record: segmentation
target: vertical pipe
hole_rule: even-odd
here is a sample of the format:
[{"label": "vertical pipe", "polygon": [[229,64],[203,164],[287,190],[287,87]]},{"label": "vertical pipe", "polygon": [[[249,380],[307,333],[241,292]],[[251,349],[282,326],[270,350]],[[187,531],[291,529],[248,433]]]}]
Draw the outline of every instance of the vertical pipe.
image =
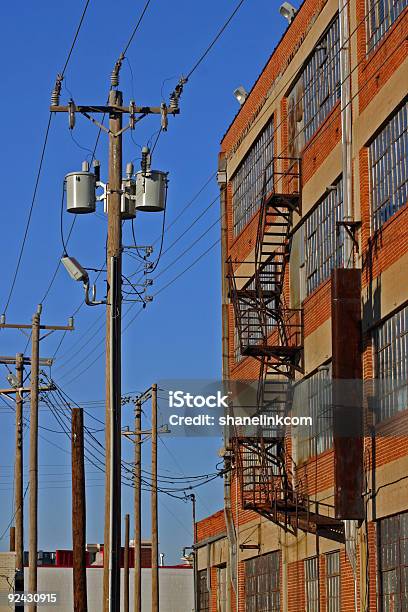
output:
[{"label": "vertical pipe", "polygon": [[134,581],[134,612],[141,612],[141,453],[142,449],[141,442],[141,429],[142,425],[141,418],[141,402],[137,399],[135,410],[135,474],[134,507],[135,534],[134,539],[134,566],[135,570]]},{"label": "vertical pipe", "polygon": [[[115,474],[111,473],[111,466],[113,457],[112,438],[115,434],[111,430],[112,407],[115,406],[118,413],[116,421],[120,423],[120,395],[120,366],[121,336],[120,332],[121,310],[120,280],[121,276],[121,244],[122,240],[121,225],[121,196],[120,192],[122,179],[122,136],[118,134],[122,127],[122,115],[111,109],[109,120],[109,186],[108,209],[107,264],[108,287],[107,294],[106,321],[106,387],[105,436],[106,458],[105,493],[104,565],[103,596],[104,612],[120,609],[120,565],[117,558],[119,540],[119,550],[121,541],[120,535],[121,527],[120,500],[115,500],[119,502],[118,513],[113,521],[110,513],[112,509],[111,498],[112,489],[117,493],[120,486],[120,480],[115,483]],[[111,89],[109,96],[109,106],[113,107],[122,104],[122,92]],[[111,276],[111,260],[114,256],[117,260],[117,271],[119,279],[114,285]],[[120,333],[114,335],[114,345],[110,346],[112,339],[111,330],[112,322]],[[111,380],[113,363],[117,374],[116,380]],[[119,522],[115,527],[115,533],[111,534],[112,522]],[[116,442],[120,451],[120,439]],[[113,542],[115,550],[110,549]],[[111,355],[113,349],[115,354]]]},{"label": "vertical pipe", "polygon": [[[348,5],[348,0],[339,0],[339,28],[340,50],[340,72],[341,94],[341,118],[342,140],[342,165],[344,220],[349,221],[353,219],[352,206],[352,118],[351,95],[350,60],[350,46]],[[353,267],[353,241],[346,231],[344,234],[344,255],[345,267]]]},{"label": "vertical pipe", "polygon": [[[15,535],[16,565],[16,575],[15,579],[17,591],[24,591],[24,506],[23,483],[23,399],[22,394],[17,389],[16,396],[16,424],[15,433],[16,437],[15,442],[15,524],[16,528]],[[23,387],[23,355],[17,352],[16,359],[16,375],[18,388]],[[16,609],[23,609],[23,607],[16,607]]]},{"label": "vertical pipe", "polygon": [[83,412],[81,408],[72,408],[72,434],[71,438],[72,458],[72,526],[73,548],[73,590],[74,612],[87,612],[87,589],[86,566],[86,508],[84,454],[83,417]]},{"label": "vertical pipe", "polygon": [[129,612],[129,532],[130,524],[129,526],[130,519],[129,514],[125,514],[125,536],[124,559],[124,612]]},{"label": "vertical pipe", "polygon": [[[38,408],[39,354],[40,326],[41,305],[39,305],[37,311],[33,316],[31,337],[32,347],[31,362],[30,427],[29,471],[29,579],[28,590],[32,593],[37,592],[37,580],[38,522]],[[28,606],[29,612],[36,612],[37,607],[34,603]]]},{"label": "vertical pipe", "polygon": [[158,515],[157,492],[157,385],[153,383],[152,388],[152,463],[151,469],[152,475],[151,511],[152,521],[152,612],[159,612],[159,575],[158,552]]},{"label": "vertical pipe", "polygon": [[198,612],[197,589],[198,579],[197,581],[198,559],[198,551],[195,547],[197,540],[196,514],[196,498],[195,493],[191,494],[192,508],[193,534],[193,573],[194,595],[194,612]]}]

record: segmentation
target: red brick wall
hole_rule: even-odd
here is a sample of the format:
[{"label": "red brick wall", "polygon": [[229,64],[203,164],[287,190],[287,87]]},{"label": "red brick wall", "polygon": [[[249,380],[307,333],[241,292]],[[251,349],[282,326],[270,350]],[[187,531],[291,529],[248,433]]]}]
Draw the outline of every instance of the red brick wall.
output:
[{"label": "red brick wall", "polygon": [[200,542],[206,539],[219,534],[224,533],[226,528],[225,523],[224,509],[217,512],[197,522],[196,525],[197,541]]}]

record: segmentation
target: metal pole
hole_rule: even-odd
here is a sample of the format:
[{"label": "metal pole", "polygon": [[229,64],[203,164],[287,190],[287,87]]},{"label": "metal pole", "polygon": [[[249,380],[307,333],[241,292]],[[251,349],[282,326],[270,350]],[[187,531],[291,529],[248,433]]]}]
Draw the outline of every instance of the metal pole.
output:
[{"label": "metal pole", "polygon": [[[16,561],[16,574],[15,581],[16,591],[24,591],[24,527],[23,470],[23,398],[21,393],[17,391],[16,396],[16,411],[15,470],[15,539]],[[18,388],[22,388],[23,384],[23,354],[17,352],[16,357],[16,375]],[[23,610],[23,606],[15,609]]]},{"label": "metal pole", "polygon": [[[32,593],[37,592],[37,582],[38,516],[38,409],[39,363],[40,320],[41,308],[40,304],[36,312],[33,317],[32,324],[31,339],[32,343],[31,366],[31,386],[30,413],[30,438],[29,461],[29,579],[28,590]],[[34,603],[28,606],[29,612],[34,612],[38,609]]]},{"label": "metal pole", "polygon": [[159,612],[159,574],[158,551],[158,520],[157,485],[157,384],[153,384],[152,389],[152,463],[151,469],[152,475],[151,511],[152,521],[152,612]]},{"label": "metal pole", "polygon": [[141,454],[142,450],[141,439],[141,429],[142,425],[141,414],[141,402],[136,400],[135,411],[135,463],[134,518],[135,523],[134,546],[134,566],[135,570],[134,585],[134,612],[141,612]]},{"label": "metal pole", "polygon": [[196,516],[196,498],[195,493],[191,494],[192,508],[193,533],[193,568],[194,590],[194,608],[195,612],[199,611],[198,610],[197,593],[198,577],[198,562],[198,551],[194,547],[197,542]]},{"label": "metal pole", "polygon": [[130,519],[129,514],[125,514],[125,536],[124,559],[124,612],[129,612],[129,527],[130,529],[129,523]]},{"label": "metal pole", "polygon": [[72,408],[72,435],[71,439],[72,455],[72,524],[73,546],[73,590],[74,612],[87,612],[87,590],[86,567],[86,511],[85,488],[84,448],[83,425],[83,412],[81,408]]},{"label": "metal pole", "polygon": [[[104,612],[118,612],[120,608],[120,548],[121,541],[120,484],[120,438],[121,408],[120,404],[121,388],[121,364],[120,360],[121,350],[121,294],[120,290],[121,268],[121,202],[122,162],[122,136],[118,134],[122,127],[122,114],[111,109],[109,121],[109,172],[107,261],[108,279],[106,331],[106,428],[105,435],[106,457],[105,500],[104,563]],[[122,92],[111,90],[109,96],[109,106],[122,105]],[[116,268],[116,283],[112,277],[112,268]],[[119,424],[119,435],[116,429]]]}]

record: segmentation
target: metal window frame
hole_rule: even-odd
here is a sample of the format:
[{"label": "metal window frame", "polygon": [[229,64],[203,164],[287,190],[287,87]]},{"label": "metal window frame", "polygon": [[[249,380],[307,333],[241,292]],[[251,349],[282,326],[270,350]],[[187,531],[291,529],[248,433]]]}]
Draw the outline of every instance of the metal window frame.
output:
[{"label": "metal window frame", "polygon": [[315,556],[304,559],[305,592],[306,612],[319,612],[319,558],[318,556]]},{"label": "metal window frame", "polygon": [[[377,540],[378,550],[378,569],[380,589],[379,600],[380,608],[382,612],[390,612],[390,610],[404,610],[408,604],[408,592],[407,588],[408,568],[408,561],[406,550],[408,547],[408,511],[378,520]],[[386,586],[384,581],[385,577],[389,578],[394,572],[394,580],[389,581],[394,583],[396,589],[390,591],[385,590]],[[396,595],[399,601],[395,601]],[[388,605],[392,602],[392,608]],[[394,607],[396,603],[399,607]]]},{"label": "metal window frame", "polygon": [[[227,580],[228,580],[227,575],[227,565],[223,565],[216,568],[217,572],[217,612],[227,612],[227,587],[228,589]],[[223,580],[219,580],[222,574]],[[223,587],[222,589],[220,588],[221,584]]]},{"label": "metal window frame", "polygon": [[[300,75],[293,86],[292,91],[298,85],[299,81],[303,80],[304,99],[303,104],[305,143],[311,139],[337,102],[340,97],[340,63],[339,15],[337,14],[317,43],[308,59],[304,65]],[[320,78],[316,79],[316,73]]]},{"label": "metal window frame", "polygon": [[232,189],[233,227],[233,232],[234,236],[238,236],[260,206],[264,184],[265,172],[266,171],[266,180],[270,180],[273,175],[273,167],[271,163],[274,156],[274,115],[272,114],[265,126],[255,140],[245,157],[241,162],[231,179]]},{"label": "metal window frame", "polygon": [[343,195],[343,181],[341,176],[334,184],[336,188],[323,197],[305,221],[304,239],[305,243],[306,292],[307,297],[326,280],[330,277],[333,268],[342,266],[344,259],[344,228],[336,226],[338,222],[343,220],[344,216]]},{"label": "metal window frame", "polygon": [[[325,554],[326,566],[326,588],[327,612],[341,612],[341,569],[340,550],[330,552]],[[336,567],[334,568],[331,563],[332,559],[336,559]]]},{"label": "metal window frame", "polygon": [[408,0],[367,0],[366,5],[366,12],[367,54],[376,48],[386,33],[408,5]]},{"label": "metal window frame", "polygon": [[210,593],[208,588],[207,579],[207,569],[203,569],[198,572],[197,579],[197,583],[198,595],[197,599],[198,605],[198,612],[210,612]]},{"label": "metal window frame", "polygon": [[375,375],[378,382],[377,396],[378,400],[376,419],[377,424],[408,408],[408,305],[406,305],[386,319],[373,330],[374,358]]},{"label": "metal window frame", "polygon": [[408,99],[388,120],[368,146],[370,175],[371,230],[375,232],[407,203],[408,195]]},{"label": "metal window frame", "polygon": [[274,551],[245,560],[245,596],[246,612],[280,612],[281,608],[280,578],[281,566],[281,558],[280,551]]}]

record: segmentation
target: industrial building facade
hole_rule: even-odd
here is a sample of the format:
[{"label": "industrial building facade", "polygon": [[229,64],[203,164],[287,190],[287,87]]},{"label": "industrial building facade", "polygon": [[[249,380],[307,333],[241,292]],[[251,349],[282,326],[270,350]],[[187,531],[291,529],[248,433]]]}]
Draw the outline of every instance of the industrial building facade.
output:
[{"label": "industrial building facade", "polygon": [[[258,413],[298,414],[306,408],[295,404],[296,389],[302,387],[308,414],[313,416],[312,428],[250,431],[232,427],[225,435],[224,509],[197,523],[196,552],[197,566],[196,607],[199,612],[273,612],[408,611],[408,307],[408,193],[407,0],[304,0],[222,140],[218,174],[221,191],[223,283],[223,378],[258,381],[257,406]],[[374,408],[367,405],[369,381],[373,381]],[[346,385],[352,386],[351,403],[344,399]]]}]

